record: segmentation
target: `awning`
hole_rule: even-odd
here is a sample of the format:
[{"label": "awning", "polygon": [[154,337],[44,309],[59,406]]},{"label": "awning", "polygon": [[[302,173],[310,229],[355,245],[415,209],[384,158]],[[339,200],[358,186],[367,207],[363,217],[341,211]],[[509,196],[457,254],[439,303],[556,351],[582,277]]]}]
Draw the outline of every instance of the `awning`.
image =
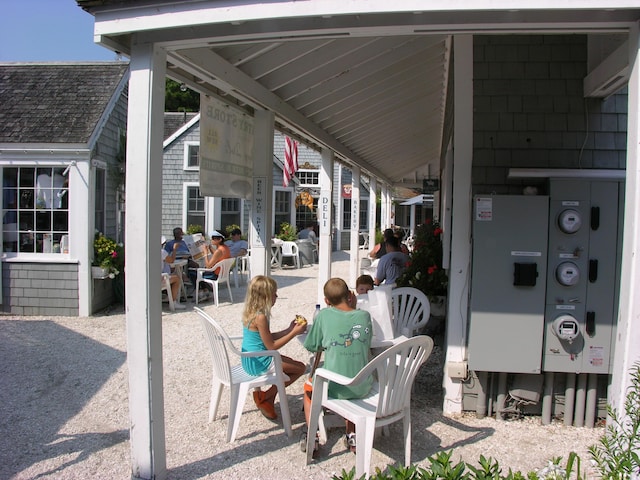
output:
[{"label": "awning", "polygon": [[422,194],[411,198],[405,201],[400,203],[400,205],[417,205],[432,204],[434,200],[433,194]]}]

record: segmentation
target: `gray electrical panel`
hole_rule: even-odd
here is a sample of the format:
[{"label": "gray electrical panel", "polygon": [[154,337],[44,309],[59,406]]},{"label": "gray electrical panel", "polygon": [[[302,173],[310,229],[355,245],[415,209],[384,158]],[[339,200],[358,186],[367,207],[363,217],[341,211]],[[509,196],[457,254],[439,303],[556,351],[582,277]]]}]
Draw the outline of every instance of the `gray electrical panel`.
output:
[{"label": "gray electrical panel", "polygon": [[474,196],[472,285],[470,307],[468,353],[469,367],[474,370],[514,373],[541,373],[545,311],[545,296],[547,273],[547,257],[549,198],[545,196],[506,196]]},{"label": "gray electrical panel", "polygon": [[550,183],[549,248],[543,367],[545,371],[575,373],[609,373],[612,353],[613,330],[617,319],[617,307],[621,239],[619,230],[622,193],[622,183],[614,181],[599,181],[552,179]]}]

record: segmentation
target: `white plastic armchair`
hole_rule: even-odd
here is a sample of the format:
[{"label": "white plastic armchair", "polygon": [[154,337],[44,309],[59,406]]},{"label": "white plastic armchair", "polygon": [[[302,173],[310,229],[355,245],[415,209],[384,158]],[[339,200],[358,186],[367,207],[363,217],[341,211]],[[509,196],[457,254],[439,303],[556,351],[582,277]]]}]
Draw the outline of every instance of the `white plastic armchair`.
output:
[{"label": "white plastic armchair", "polygon": [[[227,442],[234,442],[247,395],[252,389],[266,385],[277,385],[279,400],[283,424],[287,436],[291,437],[292,433],[290,416],[285,388],[285,382],[290,379],[282,370],[281,356],[278,351],[271,350],[256,352],[240,352],[221,326],[199,307],[193,309],[200,315],[201,320],[210,349],[213,367],[212,372],[212,385],[209,412],[209,422],[213,421],[217,414],[222,392],[225,386],[229,388],[230,395],[227,437]],[[242,357],[252,356],[272,356],[274,367],[268,373],[258,376],[253,376],[246,373],[240,363]]]},{"label": "white plastic armchair", "polygon": [[430,317],[430,304],[427,296],[421,291],[412,287],[398,287],[391,290],[392,314],[392,318],[395,336],[403,335],[407,337],[411,337],[420,332],[421,329],[427,325]]},{"label": "white plastic armchair", "polygon": [[175,304],[173,303],[177,300],[173,298],[171,285],[170,278],[170,274],[166,273],[162,273],[161,276],[162,276],[161,291],[166,291],[169,303],[169,307],[172,312],[175,311]]},{"label": "white plastic armchair", "polygon": [[[354,423],[356,427],[356,479],[369,474],[375,429],[402,420],[405,451],[405,465],[409,467],[411,458],[411,426],[410,399],[413,382],[420,367],[430,355],[433,347],[433,340],[427,336],[416,336],[400,342],[386,350],[372,360],[352,379],[322,368],[318,369],[314,375],[312,399],[309,420],[309,433],[319,430],[320,442],[326,442],[327,437],[319,418],[324,408]],[[360,399],[334,399],[328,397],[328,382],[332,381],[342,385],[357,385],[373,374],[377,380],[368,396]],[[315,435],[308,435],[306,448],[307,464],[311,463],[314,450]]]},{"label": "white plastic armchair", "polygon": [[300,261],[299,248],[297,244],[293,241],[284,241],[281,246],[281,260],[285,258],[293,258],[296,268],[300,268],[301,263]]},{"label": "white plastic armchair", "polygon": [[[220,261],[211,268],[198,268],[197,273],[195,291],[195,296],[196,306],[198,303],[198,298],[200,282],[205,282],[212,285],[215,305],[219,306],[219,291],[218,286],[221,284],[226,283],[228,288],[229,295],[231,303],[233,303],[230,281],[230,272],[234,262],[235,262],[235,258],[229,258]],[[209,278],[204,278],[204,273],[209,272],[213,272],[219,269],[218,278],[214,280]]]}]

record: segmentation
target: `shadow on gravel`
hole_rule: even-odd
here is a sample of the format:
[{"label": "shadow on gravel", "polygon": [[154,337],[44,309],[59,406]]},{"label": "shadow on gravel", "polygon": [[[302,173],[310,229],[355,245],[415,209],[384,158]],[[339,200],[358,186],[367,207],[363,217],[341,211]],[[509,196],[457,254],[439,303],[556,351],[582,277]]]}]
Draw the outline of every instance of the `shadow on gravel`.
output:
[{"label": "shadow on gravel", "polygon": [[64,454],[74,458],[68,463],[78,463],[97,451],[128,440],[128,431],[121,431],[63,436],[58,434],[59,430],[85,406],[103,385],[125,361],[125,353],[104,345],[47,320],[29,321],[2,319],[0,325],[0,427],[0,478],[10,478],[32,465]]}]

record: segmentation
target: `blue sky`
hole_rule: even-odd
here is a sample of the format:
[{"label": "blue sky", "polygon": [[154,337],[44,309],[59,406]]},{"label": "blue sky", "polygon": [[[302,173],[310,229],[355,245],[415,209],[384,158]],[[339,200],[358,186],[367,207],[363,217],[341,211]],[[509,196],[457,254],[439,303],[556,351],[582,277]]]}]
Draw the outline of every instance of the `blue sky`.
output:
[{"label": "blue sky", "polygon": [[80,8],[74,0],[0,0],[0,62],[76,61],[112,61],[117,58],[114,52],[93,43],[94,17]]}]

